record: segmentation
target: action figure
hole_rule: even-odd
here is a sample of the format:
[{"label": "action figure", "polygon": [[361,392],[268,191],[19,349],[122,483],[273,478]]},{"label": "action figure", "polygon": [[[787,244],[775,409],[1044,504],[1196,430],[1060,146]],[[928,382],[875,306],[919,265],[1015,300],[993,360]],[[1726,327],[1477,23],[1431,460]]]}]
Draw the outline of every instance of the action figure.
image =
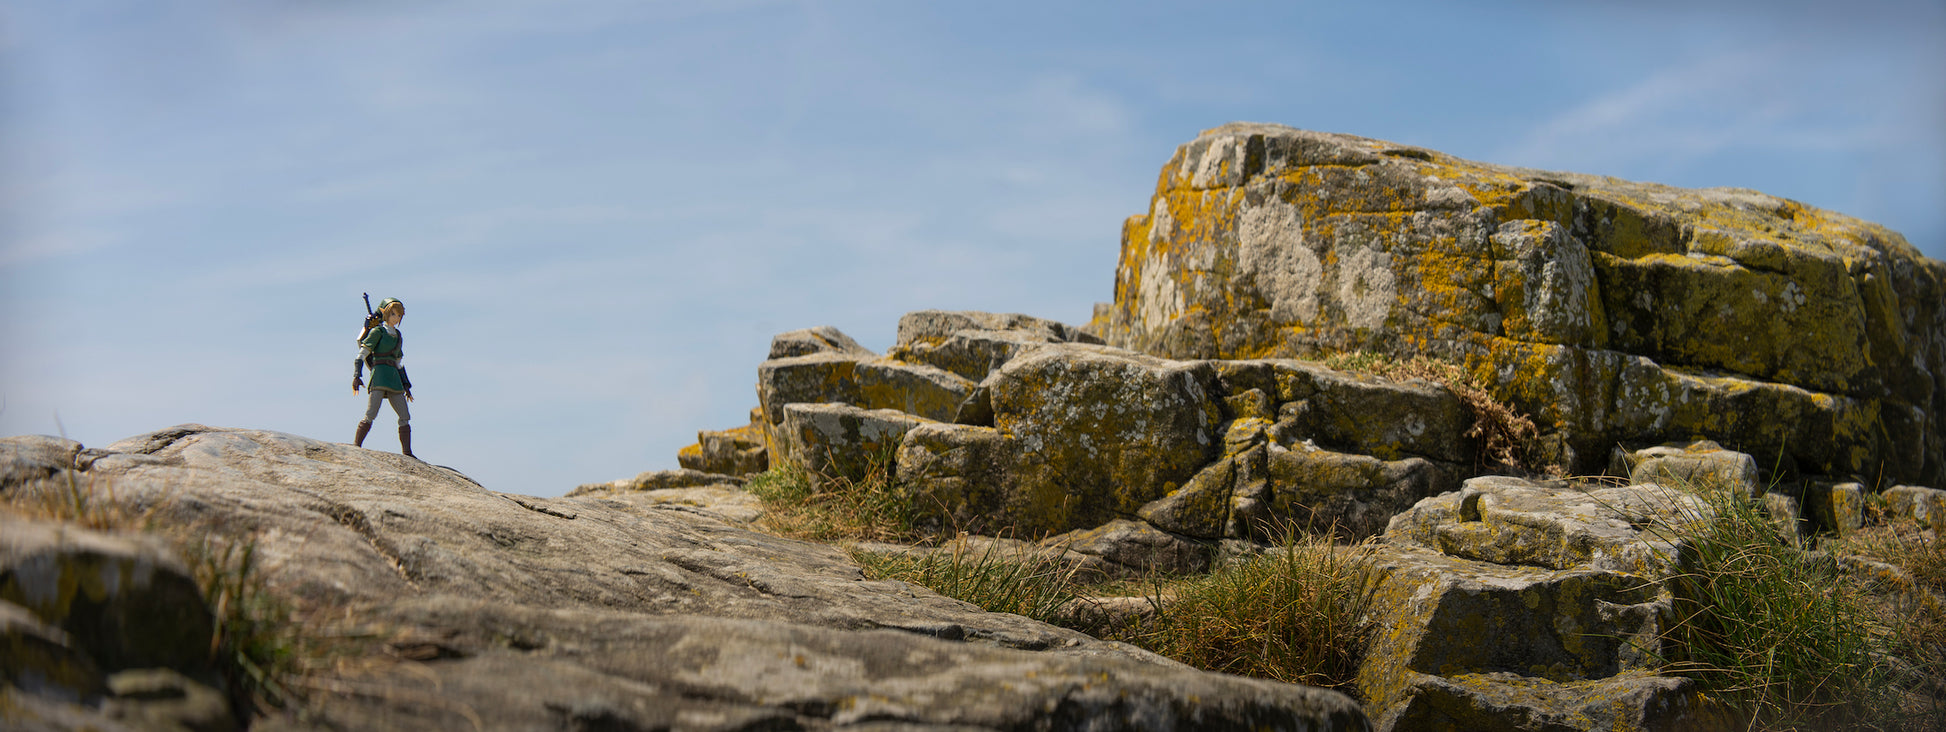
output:
[{"label": "action figure", "polygon": [[410,380],[400,362],[402,358],[402,333],[397,329],[405,314],[402,302],[394,298],[381,299],[376,313],[372,315],[359,340],[360,350],[355,365],[353,388],[354,395],[365,385],[363,379],[364,366],[371,365],[372,371],[367,410],[358,425],[353,445],[361,447],[380,408],[381,401],[389,401],[398,418],[398,433],[403,454],[412,458],[410,419],[407,403],[412,400]]}]

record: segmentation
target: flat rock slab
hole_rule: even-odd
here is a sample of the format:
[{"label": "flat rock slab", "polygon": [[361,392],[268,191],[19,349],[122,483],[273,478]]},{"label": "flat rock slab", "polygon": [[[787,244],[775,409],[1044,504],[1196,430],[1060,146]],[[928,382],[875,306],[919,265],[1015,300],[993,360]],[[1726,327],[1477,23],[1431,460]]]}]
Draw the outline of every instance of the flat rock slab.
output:
[{"label": "flat rock slab", "polygon": [[1510,477],[1488,476],[1467,480],[1460,491],[1428,498],[1392,518],[1385,534],[1391,541],[1430,548],[1453,556],[1501,564],[1559,569],[1588,568],[1625,572],[1658,579],[1680,555],[1675,528],[1714,514],[1704,501],[1690,494],[1652,484],[1586,489],[1559,483],[1539,483]]},{"label": "flat rock slab", "polygon": [[253,541],[270,590],[319,615],[320,629],[349,621],[387,641],[400,662],[374,651],[370,669],[316,679],[320,709],[309,719],[259,720],[266,727],[446,729],[482,722],[485,727],[741,729],[774,728],[1359,729],[1365,724],[1356,704],[1334,692],[1199,672],[1143,651],[1008,614],[990,613],[906,583],[870,580],[837,548],[763,535],[686,506],[601,497],[545,499],[488,491],[455,472],[405,457],[273,432],[182,425],[88,452],[86,473],[125,501],[154,508],[157,521]]}]

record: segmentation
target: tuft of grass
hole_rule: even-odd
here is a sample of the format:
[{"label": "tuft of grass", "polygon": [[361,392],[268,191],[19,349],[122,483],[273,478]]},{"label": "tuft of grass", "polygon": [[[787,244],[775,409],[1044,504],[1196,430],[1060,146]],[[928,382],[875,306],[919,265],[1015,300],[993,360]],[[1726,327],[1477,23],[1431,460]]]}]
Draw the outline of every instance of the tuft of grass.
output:
[{"label": "tuft of grass", "polygon": [[1109,630],[1103,637],[1128,642],[1201,669],[1329,688],[1350,689],[1373,631],[1366,617],[1378,576],[1370,561],[1371,544],[1335,545],[1328,537],[1291,533],[1279,550],[1222,567],[1206,575],[1157,584],[1149,599],[1156,612],[1147,620]]},{"label": "tuft of grass", "polygon": [[862,476],[822,476],[814,483],[806,470],[793,464],[784,463],[752,478],[744,488],[764,502],[764,514],[758,521],[763,528],[780,536],[817,541],[895,541],[916,538],[912,514],[894,479],[894,454],[889,450],[871,458]]},{"label": "tuft of grass", "polygon": [[969,550],[965,542],[954,542],[949,548],[931,552],[886,553],[849,550],[870,578],[900,580],[926,587],[943,595],[974,604],[987,611],[1012,613],[1052,624],[1064,624],[1076,595],[1075,568],[1066,566],[1056,558],[1032,552],[1018,552],[999,548],[999,542],[987,542],[981,550]]},{"label": "tuft of grass", "polygon": [[25,518],[61,522],[101,531],[146,531],[151,527],[156,507],[138,511],[116,497],[112,484],[89,476],[83,481],[69,470],[56,477],[24,483],[0,495],[0,506],[9,512]]},{"label": "tuft of grass", "polygon": [[1703,487],[1678,486],[1704,498],[1712,516],[1693,510],[1668,533],[1683,547],[1681,560],[1664,583],[1672,594],[1673,620],[1664,635],[1664,671],[1694,678],[1708,691],[1748,716],[1755,728],[1826,728],[1836,725],[1876,726],[1898,716],[1899,695],[1892,691],[1894,646],[1889,629],[1877,619],[1863,587],[1829,555],[1808,553],[1751,499],[1737,492]]},{"label": "tuft of grass", "polygon": [[302,674],[302,660],[318,655],[317,644],[307,638],[294,618],[294,607],[268,590],[261,573],[255,536],[233,539],[212,533],[192,537],[185,532],[176,537],[216,622],[210,653],[230,684],[232,702],[258,712],[268,708],[282,708],[295,699],[290,682]]},{"label": "tuft of grass", "polygon": [[1493,397],[1483,384],[1461,365],[1450,361],[1419,355],[1401,359],[1361,350],[1330,354],[1323,362],[1332,369],[1372,374],[1395,380],[1422,379],[1441,384],[1458,397],[1474,418],[1465,436],[1478,441],[1482,460],[1503,465],[1516,470],[1542,472],[1560,478],[1561,466],[1542,465],[1537,444],[1538,429],[1532,419]]}]

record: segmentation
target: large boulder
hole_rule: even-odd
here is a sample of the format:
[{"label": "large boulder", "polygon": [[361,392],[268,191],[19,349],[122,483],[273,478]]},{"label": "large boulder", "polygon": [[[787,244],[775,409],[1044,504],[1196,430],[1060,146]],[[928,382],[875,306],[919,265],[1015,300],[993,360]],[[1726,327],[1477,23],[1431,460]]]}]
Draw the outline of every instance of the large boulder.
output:
[{"label": "large boulder", "polygon": [[1013,465],[1016,443],[992,427],[928,422],[916,426],[905,434],[895,456],[895,472],[906,503],[921,527],[950,534],[965,532],[989,533],[1014,529],[1013,518],[1020,506],[1026,505],[1026,497],[1016,494],[1019,485],[1009,479],[1009,467]]},{"label": "large boulder", "polygon": [[1030,533],[1094,527],[1119,516],[1131,515],[1147,503],[1179,487],[1220,454],[1222,432],[1213,369],[1206,363],[1169,361],[1104,347],[1071,344],[1037,350],[1007,363],[987,381],[997,431],[1015,442],[1008,479],[1018,486],[1012,508],[1017,528]]},{"label": "large boulder", "polygon": [[[194,526],[209,536],[253,543],[265,586],[311,622],[283,630],[348,638],[350,656],[315,665],[306,717],[257,721],[274,728],[447,729],[458,727],[652,729],[1101,729],[1206,728],[1361,729],[1366,723],[1356,704],[1339,693],[1196,671],[1146,652],[1007,614],[990,613],[902,582],[871,581],[836,547],[771,537],[684,506],[628,500],[643,493],[601,489],[575,498],[546,499],[491,492],[454,471],[398,455],[271,432],[186,425],[76,454],[89,500],[106,499],[106,487],[164,527]],[[40,693],[21,705],[39,718],[82,718],[96,728],[118,728],[98,710]],[[44,620],[28,623],[0,604],[6,637],[44,646],[78,634]],[[33,579],[22,598],[78,597]],[[133,593],[140,585],[118,568],[116,588]],[[93,579],[68,583],[85,595]],[[9,525],[0,537],[28,536]],[[156,686],[128,678],[131,690]],[[84,677],[79,688],[102,692]]]},{"label": "large boulder", "polygon": [[1460,359],[1500,397],[1537,416],[1544,430],[1559,431],[1578,457],[1575,473],[1598,472],[1611,447],[1707,438],[1806,474],[1946,484],[1946,264],[1922,256],[1897,233],[1870,223],[1748,190],[1683,188],[1484,164],[1384,141],[1240,122],[1210,130],[1179,148],[1164,169],[1148,212],[1125,222],[1113,304],[1099,309],[1089,328],[1116,345],[1174,358],[1246,359],[1358,348],[1396,355],[1425,354]]}]

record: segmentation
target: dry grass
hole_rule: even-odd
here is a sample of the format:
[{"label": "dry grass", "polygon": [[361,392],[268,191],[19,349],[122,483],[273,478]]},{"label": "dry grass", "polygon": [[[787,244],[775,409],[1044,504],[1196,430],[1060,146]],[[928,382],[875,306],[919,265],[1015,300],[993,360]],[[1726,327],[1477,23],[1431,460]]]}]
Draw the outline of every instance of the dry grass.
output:
[{"label": "dry grass", "polygon": [[1155,612],[1144,620],[1111,628],[1097,628],[1104,638],[1128,642],[1201,669],[1329,688],[1350,689],[1372,631],[1365,619],[1377,576],[1369,562],[1370,544],[1347,546],[1333,544],[1328,537],[1293,534],[1282,547],[1265,555],[1225,566],[1206,575],[1152,583],[1148,599]]},{"label": "dry grass", "polygon": [[1890,658],[1897,659],[1892,676],[1905,693],[1896,702],[1895,719],[1906,729],[1946,729],[1946,539],[1913,523],[1886,515],[1881,497],[1875,496],[1867,500],[1867,520],[1863,529],[1845,538],[1826,542],[1824,548],[1832,552],[1860,556],[1897,567],[1898,573],[1881,573],[1863,580],[1879,623],[1890,630]]},{"label": "dry grass", "polygon": [[873,457],[862,478],[825,476],[817,489],[803,469],[786,462],[752,478],[744,488],[764,502],[764,512],[758,523],[765,530],[780,536],[815,541],[900,541],[917,539],[910,510],[893,479],[893,455],[889,452]]},{"label": "dry grass", "polygon": [[981,550],[969,550],[964,542],[939,551],[892,554],[852,550],[851,554],[871,578],[900,580],[926,587],[943,595],[971,603],[987,611],[1012,613],[1052,624],[1064,624],[1068,619],[1070,605],[1076,597],[1075,567],[1065,566],[1057,559],[1030,552],[1012,552],[1000,548],[999,542],[987,542]]}]

